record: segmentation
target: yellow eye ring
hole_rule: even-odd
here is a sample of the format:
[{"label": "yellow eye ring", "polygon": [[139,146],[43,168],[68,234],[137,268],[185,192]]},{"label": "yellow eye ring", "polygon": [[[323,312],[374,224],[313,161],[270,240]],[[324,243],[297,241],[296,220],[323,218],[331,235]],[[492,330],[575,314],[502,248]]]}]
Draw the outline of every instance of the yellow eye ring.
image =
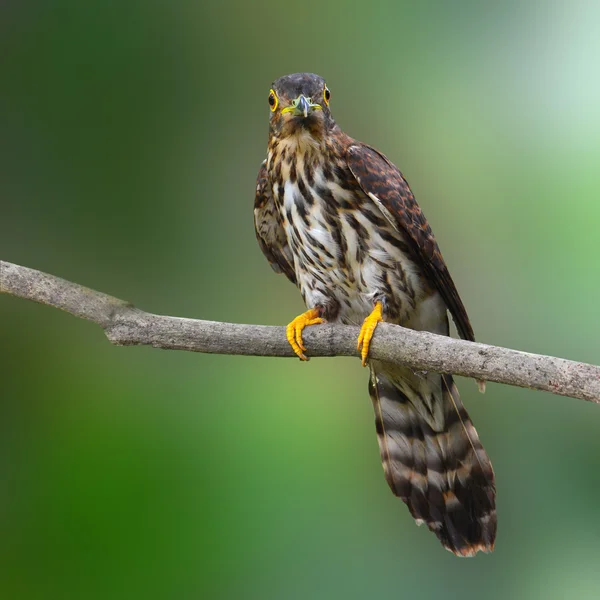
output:
[{"label": "yellow eye ring", "polygon": [[274,90],[272,88],[269,93],[268,101],[269,103],[271,112],[275,112],[278,106],[279,102],[278,98]]},{"label": "yellow eye ring", "polygon": [[324,89],[323,95],[324,101],[327,106],[329,106],[330,96],[331,98],[331,93],[327,86],[325,86]]}]

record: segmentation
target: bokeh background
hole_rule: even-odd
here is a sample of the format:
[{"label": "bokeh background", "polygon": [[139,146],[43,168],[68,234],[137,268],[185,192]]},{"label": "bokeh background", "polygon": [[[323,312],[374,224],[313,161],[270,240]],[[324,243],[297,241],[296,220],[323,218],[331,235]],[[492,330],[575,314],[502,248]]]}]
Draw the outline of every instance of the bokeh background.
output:
[{"label": "bokeh background", "polygon": [[[255,175],[266,151],[269,86],[277,76],[296,71],[314,71],[328,79],[335,118],[348,133],[381,149],[402,168],[429,218],[481,341],[600,364],[600,237],[600,5],[596,2],[318,2],[66,1],[5,0],[0,7],[0,257],[84,284],[158,313],[236,322],[285,324],[303,308],[298,291],[270,269],[255,242],[252,219]],[[463,399],[492,458],[497,476],[499,527],[496,552],[468,560],[453,558],[425,528],[416,528],[404,505],[390,494],[381,469],[365,372],[356,359],[295,360],[213,356],[111,346],[97,327],[50,308],[0,296],[0,597],[8,599],[117,599],[550,598],[594,599],[600,597],[600,409],[585,402],[491,384],[483,397],[472,381],[460,380]]]}]

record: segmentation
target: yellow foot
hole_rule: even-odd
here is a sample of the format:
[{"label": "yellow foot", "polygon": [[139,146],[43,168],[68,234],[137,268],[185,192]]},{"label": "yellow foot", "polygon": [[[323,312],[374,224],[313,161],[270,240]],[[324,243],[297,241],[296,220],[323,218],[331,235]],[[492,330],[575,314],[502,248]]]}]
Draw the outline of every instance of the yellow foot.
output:
[{"label": "yellow foot", "polygon": [[319,317],[319,311],[316,309],[311,309],[297,317],[291,322],[288,325],[286,331],[286,337],[292,348],[301,360],[310,360],[303,352],[307,350],[303,344],[302,335],[303,329],[308,326],[317,324],[324,323],[324,319]]},{"label": "yellow foot", "polygon": [[383,321],[382,312],[382,302],[377,302],[373,311],[364,321],[358,339],[357,349],[361,351],[362,365],[367,367],[367,360],[370,343],[376,327],[378,323]]}]

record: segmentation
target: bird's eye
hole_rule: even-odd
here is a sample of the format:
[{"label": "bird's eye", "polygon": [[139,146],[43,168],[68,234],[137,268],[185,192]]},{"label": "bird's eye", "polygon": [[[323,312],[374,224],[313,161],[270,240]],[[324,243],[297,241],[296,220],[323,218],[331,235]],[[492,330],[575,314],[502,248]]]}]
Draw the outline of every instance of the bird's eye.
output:
[{"label": "bird's eye", "polygon": [[274,112],[277,108],[279,102],[276,94],[273,89],[271,89],[269,95],[268,100],[270,107],[271,111]]},{"label": "bird's eye", "polygon": [[325,86],[323,95],[325,103],[328,107],[330,101],[331,93],[329,89]]}]

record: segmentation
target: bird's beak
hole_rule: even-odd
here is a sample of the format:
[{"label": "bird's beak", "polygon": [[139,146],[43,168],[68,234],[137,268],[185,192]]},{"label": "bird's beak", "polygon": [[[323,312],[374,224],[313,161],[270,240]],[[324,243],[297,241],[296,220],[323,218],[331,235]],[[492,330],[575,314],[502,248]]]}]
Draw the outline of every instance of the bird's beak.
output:
[{"label": "bird's beak", "polygon": [[305,118],[312,112],[315,110],[321,110],[322,108],[320,104],[312,103],[311,98],[306,98],[302,93],[299,97],[292,101],[291,105],[283,109],[282,113],[290,112],[295,116],[302,116]]}]

